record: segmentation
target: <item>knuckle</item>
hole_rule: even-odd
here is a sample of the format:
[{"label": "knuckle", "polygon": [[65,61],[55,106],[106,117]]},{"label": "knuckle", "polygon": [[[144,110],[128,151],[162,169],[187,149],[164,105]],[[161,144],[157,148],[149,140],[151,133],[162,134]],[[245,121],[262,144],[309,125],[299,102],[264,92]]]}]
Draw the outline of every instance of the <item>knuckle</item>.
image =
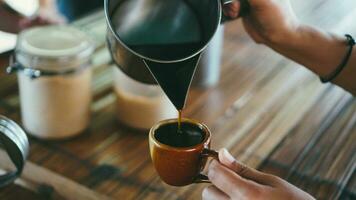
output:
[{"label": "knuckle", "polygon": [[251,181],[248,181],[247,185],[243,188],[235,186],[232,191],[231,193],[232,199],[241,199],[242,197],[246,199],[248,199],[261,200],[266,198],[266,193],[267,193],[266,189],[255,184]]},{"label": "knuckle", "polygon": [[283,179],[277,176],[269,174],[264,174],[264,179],[268,181],[268,183],[269,181],[271,185],[275,185],[275,186],[279,185],[280,186],[285,185],[286,181]]},{"label": "knuckle", "polygon": [[281,183],[285,181],[281,178],[277,176],[270,174],[265,174],[266,179],[270,180],[276,183]]},{"label": "knuckle", "polygon": [[248,167],[246,165],[242,164],[235,160],[233,163],[235,170],[236,173],[240,175],[244,175],[248,170]]},{"label": "knuckle", "polygon": [[264,188],[258,187],[253,187],[249,192],[249,199],[254,199],[258,200],[261,199],[265,199],[266,195],[265,196],[266,190],[265,192]]},{"label": "knuckle", "polygon": [[215,177],[218,170],[218,164],[216,162],[212,162],[209,167],[208,173],[208,177],[211,179],[215,179],[213,178]]},{"label": "knuckle", "polygon": [[283,179],[277,176],[272,176],[272,178],[271,178],[275,183],[280,185],[285,184],[286,181]]}]

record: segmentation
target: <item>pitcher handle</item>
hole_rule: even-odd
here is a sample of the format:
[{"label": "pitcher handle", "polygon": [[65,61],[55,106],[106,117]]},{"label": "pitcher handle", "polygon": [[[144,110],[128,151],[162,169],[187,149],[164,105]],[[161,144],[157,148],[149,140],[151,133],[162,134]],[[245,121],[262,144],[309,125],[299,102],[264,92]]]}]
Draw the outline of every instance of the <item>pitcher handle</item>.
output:
[{"label": "pitcher handle", "polygon": [[[250,5],[248,0],[238,0],[240,3],[240,11],[238,17],[243,17],[247,15],[250,11]],[[230,21],[236,18],[232,18],[227,16],[226,17],[223,13],[221,22],[223,23],[227,21]],[[237,0],[221,0],[221,2],[222,6],[233,3],[233,2]]]}]

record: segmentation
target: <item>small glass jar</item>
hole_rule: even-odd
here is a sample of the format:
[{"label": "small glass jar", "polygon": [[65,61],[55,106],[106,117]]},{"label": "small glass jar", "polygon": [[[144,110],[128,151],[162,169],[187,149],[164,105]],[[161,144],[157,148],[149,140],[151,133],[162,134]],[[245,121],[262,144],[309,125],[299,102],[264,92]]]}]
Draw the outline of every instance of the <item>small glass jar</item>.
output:
[{"label": "small glass jar", "polygon": [[[22,171],[29,152],[29,144],[28,139],[26,135],[20,126],[13,121],[1,115],[0,116],[0,158],[1,168],[5,169],[8,173],[0,173],[0,188],[7,185],[11,183],[18,177],[19,177]],[[12,171],[12,165],[9,163],[12,162],[16,168],[16,170]],[[6,151],[4,152],[2,151],[2,147]]]},{"label": "small glass jar", "polygon": [[31,134],[39,138],[50,139],[57,139],[70,137],[81,133],[88,125],[90,117],[91,89],[91,78],[92,74],[90,66],[90,59],[95,46],[91,39],[82,32],[69,26],[47,26],[29,29],[20,33],[15,50],[16,62],[7,69],[9,73],[16,71],[18,75],[22,120],[24,128]]},{"label": "small glass jar", "polygon": [[114,88],[117,99],[116,100],[117,119],[129,127],[142,130],[147,130],[151,128],[154,124],[164,119],[177,118],[178,113],[176,109],[162,90],[158,85],[150,85],[138,82],[132,79],[125,74],[118,68],[114,68]]}]

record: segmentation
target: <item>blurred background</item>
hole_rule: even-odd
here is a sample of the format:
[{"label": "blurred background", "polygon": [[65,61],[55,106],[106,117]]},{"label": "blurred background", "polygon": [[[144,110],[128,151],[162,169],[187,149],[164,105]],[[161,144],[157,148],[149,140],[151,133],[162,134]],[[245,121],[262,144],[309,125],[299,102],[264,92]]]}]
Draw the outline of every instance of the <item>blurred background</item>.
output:
[{"label": "blurred background", "polygon": [[[209,126],[213,133],[213,148],[217,149],[226,147],[243,162],[252,167],[278,175],[320,199],[356,199],[356,157],[355,150],[356,126],[356,104],[354,98],[339,88],[329,84],[323,85],[314,74],[277,54],[265,46],[255,44],[244,31],[240,19],[225,25],[223,46],[220,66],[221,78],[217,85],[205,90],[193,88],[190,92],[184,116],[200,120]],[[34,25],[53,23],[69,23],[92,36],[97,41],[97,48],[92,62],[94,74],[92,85],[93,94],[92,121],[89,128],[83,136],[59,143],[49,142],[31,138],[31,153],[28,160],[40,170],[48,170],[99,193],[118,198],[133,199],[200,199],[202,189],[201,185],[183,188],[173,188],[163,184],[152,167],[148,152],[147,135],[135,130],[125,128],[116,122],[115,97],[112,89],[113,83],[112,69],[117,69],[112,63],[105,44],[106,26],[102,6],[104,0],[40,0],[38,6],[30,0],[0,0],[0,113],[20,122],[19,99],[15,75],[4,75],[9,53],[1,54],[1,49],[8,44],[7,51],[13,49],[17,36],[11,34]],[[295,12],[301,21],[335,32],[356,35],[356,0],[291,0]],[[49,193],[41,188],[33,192],[16,185],[12,186],[0,192],[0,199],[39,199]],[[39,182],[50,189],[57,186],[47,179],[54,179],[50,176],[39,176],[31,179],[33,172],[31,171],[23,176],[34,183]],[[34,9],[27,9],[20,11],[23,4],[34,5]],[[74,195],[62,190],[60,195]],[[9,4],[9,2],[21,2],[18,4]],[[19,10],[15,12],[16,5]]]},{"label": "blurred background", "polygon": [[10,33],[17,33],[22,30],[32,26],[52,24],[62,24],[69,23],[75,20],[91,13],[102,9],[103,5],[103,0],[27,0],[0,0],[0,53],[8,52],[14,48],[16,41],[16,35]]}]

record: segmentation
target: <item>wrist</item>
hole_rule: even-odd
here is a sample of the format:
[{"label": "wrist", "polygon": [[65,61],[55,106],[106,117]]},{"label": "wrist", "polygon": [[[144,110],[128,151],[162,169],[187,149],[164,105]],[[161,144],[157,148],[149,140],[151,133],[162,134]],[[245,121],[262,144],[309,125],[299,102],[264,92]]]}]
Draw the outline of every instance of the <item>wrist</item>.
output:
[{"label": "wrist", "polygon": [[293,30],[286,33],[282,36],[276,37],[269,41],[267,45],[276,51],[285,56],[308,68],[315,73],[323,77],[333,72],[340,63],[343,57],[347,51],[347,47],[345,38],[337,35],[320,30],[317,28],[306,25],[299,25]]}]

